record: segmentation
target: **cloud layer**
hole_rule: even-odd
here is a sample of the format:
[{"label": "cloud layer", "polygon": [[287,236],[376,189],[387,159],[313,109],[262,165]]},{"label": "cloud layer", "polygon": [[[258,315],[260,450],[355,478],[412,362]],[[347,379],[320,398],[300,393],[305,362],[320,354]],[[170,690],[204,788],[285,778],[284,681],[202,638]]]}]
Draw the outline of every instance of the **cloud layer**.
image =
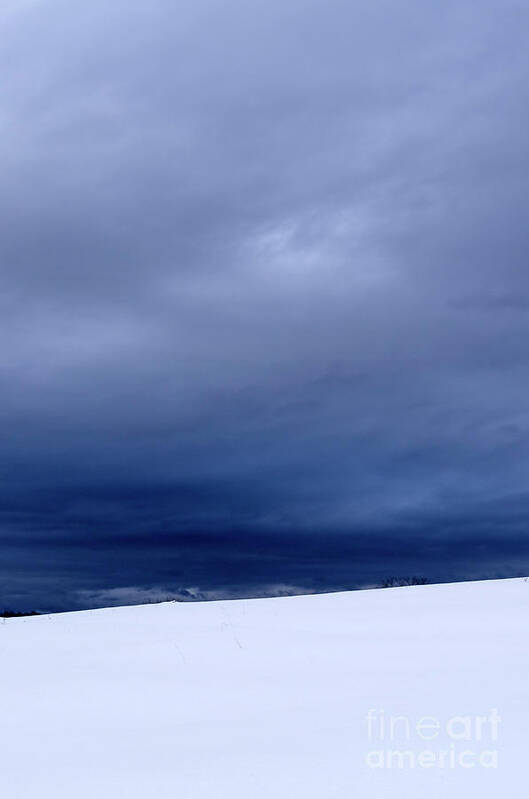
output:
[{"label": "cloud layer", "polygon": [[[489,573],[491,561],[508,572],[529,553],[527,533],[529,280],[527,275],[528,101],[527,4],[513,0],[445,3],[299,0],[288,3],[232,0],[77,2],[5,2],[0,12],[1,86],[0,270],[2,463],[0,540],[5,601],[68,607],[76,591],[103,591],[137,586],[195,585],[204,590],[278,584],[337,586],[377,577],[400,551],[424,571],[439,552],[438,575]],[[341,541],[330,560],[303,559],[305,549]],[[219,563],[240,562],[228,576]],[[142,560],[148,573],[137,579]]]}]

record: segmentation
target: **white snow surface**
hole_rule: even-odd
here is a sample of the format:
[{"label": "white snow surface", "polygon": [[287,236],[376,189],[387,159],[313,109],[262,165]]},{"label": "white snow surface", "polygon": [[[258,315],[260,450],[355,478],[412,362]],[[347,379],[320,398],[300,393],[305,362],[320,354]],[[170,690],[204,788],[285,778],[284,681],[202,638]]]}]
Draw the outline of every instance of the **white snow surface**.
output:
[{"label": "white snow surface", "polygon": [[[503,792],[525,795],[529,736],[529,581],[516,579],[268,599],[146,605],[0,621],[0,799],[265,799],[376,797],[497,797]],[[368,765],[389,749],[408,752],[404,766],[374,768]],[[435,740],[421,738],[414,725],[426,716],[439,727]],[[491,722],[483,722],[479,741],[474,728],[475,716],[488,716],[494,708],[500,717],[495,741]],[[380,741],[380,716],[406,718],[394,722],[393,741]],[[440,750],[464,755],[466,765],[438,764]],[[434,753],[435,765],[410,765],[425,749]],[[497,767],[486,753],[487,768],[479,760],[484,751],[497,753]],[[471,738],[459,739],[471,722]],[[370,710],[373,726],[369,740],[367,717]]]}]

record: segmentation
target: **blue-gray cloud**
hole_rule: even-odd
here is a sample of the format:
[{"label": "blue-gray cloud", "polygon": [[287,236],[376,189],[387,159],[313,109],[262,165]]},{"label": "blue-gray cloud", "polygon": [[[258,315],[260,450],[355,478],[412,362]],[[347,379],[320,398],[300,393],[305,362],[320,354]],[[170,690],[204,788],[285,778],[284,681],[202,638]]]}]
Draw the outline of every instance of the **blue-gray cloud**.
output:
[{"label": "blue-gray cloud", "polygon": [[[215,577],[215,556],[200,536],[220,535],[220,550],[245,551],[249,583],[315,585],[316,557],[300,570],[300,540],[329,536],[364,542],[348,563],[352,583],[364,577],[362,556],[383,560],[420,530],[433,547],[441,537],[445,573],[464,573],[456,547],[491,546],[498,563],[509,564],[525,543],[529,418],[527,224],[529,99],[526,4],[515,0],[446,3],[298,0],[289,3],[201,0],[105,3],[27,0],[2,4],[0,240],[1,537],[6,581],[42,580],[55,572],[71,591],[172,584],[153,554],[151,576],[139,580],[135,563],[153,546],[179,553],[191,534],[206,565],[174,583],[214,589],[244,583],[245,569]],[[255,569],[262,535],[275,552],[276,541],[295,540],[291,567]],[[104,559],[118,549],[130,572],[106,574]],[[328,585],[346,584],[336,557],[329,569]],[[365,547],[365,535],[386,543],[372,556]],[[91,542],[94,557],[83,572],[83,552]]]}]

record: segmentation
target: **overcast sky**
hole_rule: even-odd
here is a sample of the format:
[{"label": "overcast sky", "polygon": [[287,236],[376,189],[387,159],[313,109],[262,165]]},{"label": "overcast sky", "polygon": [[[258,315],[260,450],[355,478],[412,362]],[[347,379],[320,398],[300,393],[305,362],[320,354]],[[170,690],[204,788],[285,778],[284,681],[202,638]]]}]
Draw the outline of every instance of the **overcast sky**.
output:
[{"label": "overcast sky", "polygon": [[516,0],[400,0],[112,0],[3,0],[0,12],[0,431],[0,605],[58,609],[193,590],[231,594],[331,588],[367,584],[396,571],[443,579],[529,573],[529,135],[529,6]]}]

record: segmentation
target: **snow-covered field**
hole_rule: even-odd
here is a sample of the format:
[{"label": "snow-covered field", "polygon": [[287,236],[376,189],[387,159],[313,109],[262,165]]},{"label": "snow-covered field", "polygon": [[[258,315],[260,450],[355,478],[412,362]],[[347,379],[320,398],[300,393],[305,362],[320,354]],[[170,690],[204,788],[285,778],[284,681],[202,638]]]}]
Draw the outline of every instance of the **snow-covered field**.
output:
[{"label": "snow-covered field", "polygon": [[12,620],[0,623],[0,799],[260,799],[353,797],[485,797],[526,794],[529,733],[529,581],[511,580],[377,590],[303,597],[127,607]]}]

